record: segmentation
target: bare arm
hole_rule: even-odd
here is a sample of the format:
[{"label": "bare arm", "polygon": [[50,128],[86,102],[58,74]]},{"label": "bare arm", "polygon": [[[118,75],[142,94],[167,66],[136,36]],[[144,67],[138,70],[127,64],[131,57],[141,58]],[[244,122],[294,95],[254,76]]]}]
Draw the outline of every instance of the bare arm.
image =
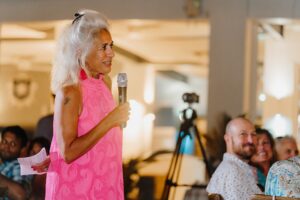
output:
[{"label": "bare arm", "polygon": [[79,157],[84,154],[89,150],[113,127],[118,126],[124,122],[128,121],[129,113],[129,104],[127,103],[121,105],[117,107],[104,118],[90,131],[84,135],[79,137],[77,135],[78,123],[78,119],[81,108],[81,96],[79,88],[76,86],[67,86],[60,94],[56,96],[55,108],[56,114],[56,123],[57,140],[61,154],[64,158],[65,162],[70,163]]},{"label": "bare arm", "polygon": [[0,188],[7,191],[3,192],[6,193],[9,199],[13,199],[17,200],[22,199],[26,199],[26,193],[24,188],[18,183],[9,179],[1,174],[0,175]]}]

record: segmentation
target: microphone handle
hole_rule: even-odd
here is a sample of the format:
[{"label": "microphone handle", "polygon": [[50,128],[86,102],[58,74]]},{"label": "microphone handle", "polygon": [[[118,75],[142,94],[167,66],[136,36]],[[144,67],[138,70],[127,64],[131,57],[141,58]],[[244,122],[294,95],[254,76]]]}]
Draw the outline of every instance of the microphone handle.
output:
[{"label": "microphone handle", "polygon": [[[118,97],[119,101],[119,104],[125,103],[127,100],[127,87],[118,87],[118,91],[119,93]],[[124,128],[126,127],[126,122],[122,124],[121,127]]]},{"label": "microphone handle", "polygon": [[127,100],[127,87],[118,87],[119,97],[118,95],[119,104],[125,103]]}]

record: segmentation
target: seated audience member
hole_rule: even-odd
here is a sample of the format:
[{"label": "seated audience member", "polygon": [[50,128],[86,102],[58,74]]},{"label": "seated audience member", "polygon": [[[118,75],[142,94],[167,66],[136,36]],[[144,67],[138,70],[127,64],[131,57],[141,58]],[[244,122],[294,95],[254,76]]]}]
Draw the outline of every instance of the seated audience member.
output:
[{"label": "seated audience member", "polygon": [[255,146],[257,142],[255,128],[251,122],[246,119],[242,118],[235,118],[228,123],[226,127],[226,132],[224,136],[225,141],[226,145],[226,152],[223,157],[223,160],[214,173],[207,187],[207,193],[214,193],[219,194],[226,200],[250,200],[251,195],[262,193],[257,184],[256,180],[253,174],[252,168],[249,164],[250,158],[254,155],[255,151]]},{"label": "seated audience member", "polygon": [[293,137],[289,136],[284,136],[286,137],[279,137],[275,139],[275,147],[277,160],[285,160],[295,156],[299,154],[296,141]]},{"label": "seated audience member", "polygon": [[273,165],[269,171],[267,178],[265,192],[266,195],[278,196],[287,197],[300,198],[300,156],[296,156],[287,160],[282,160],[275,163]]},{"label": "seated audience member", "polygon": [[49,114],[39,119],[39,120],[36,127],[35,138],[40,137],[44,137],[48,139],[50,141],[52,140],[53,132],[53,114]]},{"label": "seated audience member", "polygon": [[28,155],[31,156],[32,156],[40,152],[42,148],[45,148],[46,152],[48,153],[46,154],[49,154],[50,146],[50,142],[47,138],[43,137],[36,137],[38,138],[34,138],[30,143],[28,149]]},{"label": "seated audience member", "polygon": [[[42,117],[39,119],[37,124],[36,127],[34,138],[41,137],[43,137],[47,139],[51,142],[53,134],[53,121],[54,115],[53,113]],[[52,100],[54,104],[55,97],[54,93],[53,95],[52,93]]]},{"label": "seated audience member", "polygon": [[267,175],[269,170],[271,166],[274,162],[275,161],[274,157],[274,140],[271,134],[268,130],[259,128],[256,129],[257,139],[256,152],[251,158],[250,164],[254,166],[255,168],[255,172],[257,175],[257,181],[262,190],[263,192],[264,190]]},{"label": "seated audience member", "polygon": [[2,195],[1,200],[4,196],[4,199],[26,199],[27,194],[29,194],[30,190],[30,176],[20,176],[20,166],[17,159],[20,155],[22,148],[26,147],[27,141],[27,136],[25,131],[19,126],[10,126],[3,129],[2,131],[0,147],[0,155],[2,162],[0,165],[0,187],[2,190]]},{"label": "seated audience member", "polygon": [[[45,192],[46,178],[46,174],[42,174],[40,175],[34,175],[32,181],[32,191],[30,197],[30,199],[35,200],[45,199]],[[51,142],[47,139],[43,137],[40,137],[33,139],[30,143],[28,150],[28,155],[31,156],[36,154],[39,153],[42,148],[45,148],[48,155],[49,155],[50,143]]]}]

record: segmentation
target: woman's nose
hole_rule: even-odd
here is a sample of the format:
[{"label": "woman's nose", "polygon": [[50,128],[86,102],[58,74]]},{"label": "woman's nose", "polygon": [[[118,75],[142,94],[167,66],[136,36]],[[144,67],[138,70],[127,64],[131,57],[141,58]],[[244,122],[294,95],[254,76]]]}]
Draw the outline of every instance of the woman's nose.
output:
[{"label": "woman's nose", "polygon": [[110,57],[114,57],[114,51],[112,47],[108,47],[106,50],[106,55]]}]

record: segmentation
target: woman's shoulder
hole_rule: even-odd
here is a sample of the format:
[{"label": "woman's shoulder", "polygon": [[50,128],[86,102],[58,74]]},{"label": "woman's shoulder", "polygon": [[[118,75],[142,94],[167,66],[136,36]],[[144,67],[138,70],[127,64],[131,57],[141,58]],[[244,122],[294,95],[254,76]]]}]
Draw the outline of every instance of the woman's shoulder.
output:
[{"label": "woman's shoulder", "polygon": [[300,170],[300,156],[296,156],[287,160],[283,160],[275,162],[272,166],[269,171],[270,174],[275,174],[280,175],[288,173],[289,174],[297,174]]},{"label": "woman's shoulder", "polygon": [[81,96],[81,90],[78,84],[75,84],[71,85],[67,85],[61,88],[61,89],[57,91],[56,95],[56,99],[65,99],[66,97],[71,98],[77,98]]}]

